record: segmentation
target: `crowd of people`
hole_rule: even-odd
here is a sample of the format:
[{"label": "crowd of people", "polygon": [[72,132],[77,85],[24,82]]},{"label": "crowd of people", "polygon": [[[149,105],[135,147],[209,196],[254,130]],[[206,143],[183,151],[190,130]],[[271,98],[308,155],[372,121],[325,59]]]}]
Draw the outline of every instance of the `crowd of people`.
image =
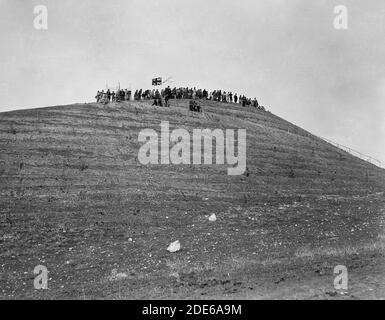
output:
[{"label": "crowd of people", "polygon": [[[216,101],[226,103],[234,103],[242,105],[243,107],[247,107],[251,106],[261,110],[265,110],[265,108],[259,104],[256,98],[252,99],[247,97],[244,95],[238,95],[228,91],[216,90],[210,92],[205,89],[187,88],[189,87],[171,88],[169,86],[161,90],[155,89],[149,90],[151,89],[144,90],[140,89],[135,91],[132,98],[136,101],[145,100],[154,100],[153,105],[160,106],[169,106],[169,99],[194,99],[192,100],[202,99]],[[102,102],[106,103],[111,102],[127,101],[131,100],[131,96],[132,92],[126,89],[124,90],[119,90],[116,92],[108,90],[105,93],[104,90],[98,92],[96,97],[97,103]]]},{"label": "crowd of people", "polygon": [[110,91],[110,88],[106,91],[102,90],[97,92],[96,99],[97,103],[104,103],[115,102],[126,101],[130,101],[131,99],[132,92],[127,89],[122,90]]}]

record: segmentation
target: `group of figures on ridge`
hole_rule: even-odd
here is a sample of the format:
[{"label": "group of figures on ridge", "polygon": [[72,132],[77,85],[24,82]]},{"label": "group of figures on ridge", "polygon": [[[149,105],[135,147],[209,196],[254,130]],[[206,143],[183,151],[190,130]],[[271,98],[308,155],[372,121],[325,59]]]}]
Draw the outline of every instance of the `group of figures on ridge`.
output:
[{"label": "group of figures on ridge", "polygon": [[[169,86],[161,90],[155,89],[150,89],[144,90],[142,89],[136,90],[132,97],[132,91],[127,89],[114,91],[107,90],[107,91],[102,90],[97,92],[96,99],[97,103],[104,103],[125,101],[129,101],[133,98],[134,101],[150,100],[154,100],[152,105],[169,107],[169,99],[183,99],[198,100],[202,99],[207,100],[216,101],[224,103],[233,103],[242,105],[244,107],[249,107],[251,106],[257,109],[265,111],[265,108],[259,104],[256,98],[252,99],[247,97],[244,95],[239,95],[221,90],[215,90],[210,92],[205,89],[187,88],[189,87],[171,88]],[[192,104],[190,102],[190,109],[198,109],[195,111],[202,111],[196,102],[192,108]]]}]

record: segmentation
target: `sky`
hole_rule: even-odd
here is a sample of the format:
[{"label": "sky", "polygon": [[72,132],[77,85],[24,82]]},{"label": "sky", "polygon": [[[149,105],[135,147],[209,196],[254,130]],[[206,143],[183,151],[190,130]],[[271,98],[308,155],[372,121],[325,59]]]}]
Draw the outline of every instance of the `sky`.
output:
[{"label": "sky", "polygon": [[[0,112],[19,109],[93,101],[97,90],[120,83],[121,87],[140,88],[151,88],[151,78],[172,76],[174,86],[193,86],[209,89],[220,89],[257,98],[260,103],[279,116],[317,135],[345,145],[385,162],[385,3],[381,0],[358,1],[354,0],[220,0],[81,0],[0,0]],[[48,12],[48,30],[39,30],[34,27],[36,5],[46,5]],[[344,5],[348,11],[348,29],[336,29],[333,23],[337,15],[333,12],[336,5]]]}]

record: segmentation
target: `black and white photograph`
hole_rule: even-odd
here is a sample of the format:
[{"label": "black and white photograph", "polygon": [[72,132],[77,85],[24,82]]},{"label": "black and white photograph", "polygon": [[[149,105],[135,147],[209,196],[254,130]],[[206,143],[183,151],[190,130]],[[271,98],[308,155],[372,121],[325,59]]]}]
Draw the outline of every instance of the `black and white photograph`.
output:
[{"label": "black and white photograph", "polygon": [[350,0],[111,0],[0,0],[0,300],[122,300],[137,303],[135,311],[144,318],[214,315],[241,318],[252,300],[385,300],[385,4],[383,0],[354,1]]}]

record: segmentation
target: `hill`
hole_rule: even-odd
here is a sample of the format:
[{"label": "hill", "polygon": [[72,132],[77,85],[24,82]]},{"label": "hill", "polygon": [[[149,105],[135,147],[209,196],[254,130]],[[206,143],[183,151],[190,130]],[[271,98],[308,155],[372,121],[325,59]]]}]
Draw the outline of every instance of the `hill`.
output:
[{"label": "hill", "polygon": [[[4,298],[162,298],[239,297],[243,298],[286,297],[325,298],[333,295],[333,268],[339,264],[346,265],[355,278],[349,297],[385,296],[384,282],[378,283],[376,275],[383,279],[384,210],[385,170],[354,157],[271,113],[218,102],[202,101],[204,113],[190,113],[185,100],[172,100],[170,108],[152,107],[150,102],[131,102],[103,105],[92,104],[61,106],[0,113],[0,219],[1,262],[0,295]],[[159,132],[161,121],[169,121],[171,128],[184,128],[191,132],[194,128],[247,129],[247,159],[248,175],[227,176],[227,165],[141,165],[137,159],[139,147],[138,136],[141,129],[152,128]],[[33,288],[33,270],[36,265],[45,265],[49,272],[49,290],[38,291]],[[182,250],[173,254],[166,251],[167,245],[180,239]],[[217,222],[208,222],[208,215],[216,213]],[[376,280],[368,281],[368,271]]]}]

